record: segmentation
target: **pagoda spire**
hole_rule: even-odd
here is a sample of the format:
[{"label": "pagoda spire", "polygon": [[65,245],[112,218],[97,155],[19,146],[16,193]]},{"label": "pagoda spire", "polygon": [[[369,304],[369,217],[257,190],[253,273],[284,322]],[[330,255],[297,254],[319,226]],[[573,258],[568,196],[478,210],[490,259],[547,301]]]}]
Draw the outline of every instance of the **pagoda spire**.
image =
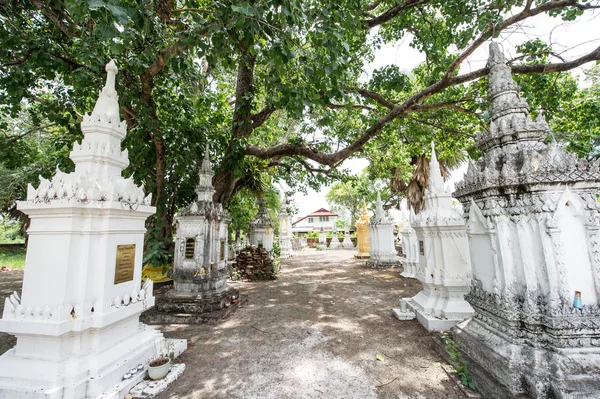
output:
[{"label": "pagoda spire", "polygon": [[529,108],[527,102],[519,97],[520,87],[513,79],[511,69],[507,64],[505,57],[498,43],[492,42],[489,47],[489,58],[487,64],[489,71],[489,82],[488,97],[490,104],[488,111],[490,116],[490,121],[498,124],[504,121],[509,122],[516,114],[522,118],[528,116]]},{"label": "pagoda spire", "polygon": [[212,202],[215,191],[212,184],[213,173],[210,160],[209,150],[208,143],[205,146],[204,156],[199,172],[199,182],[195,190],[198,196],[198,202]]},{"label": "pagoda spire", "polygon": [[429,179],[429,183],[428,187],[430,191],[438,192],[442,192],[444,189],[443,179],[441,173],[440,167],[439,166],[439,162],[436,155],[434,142],[432,140],[431,145],[430,173]]},{"label": "pagoda spire", "polygon": [[115,80],[118,70],[114,60],[111,60],[105,67],[107,74],[106,82],[104,87],[101,90],[95,106],[91,115],[91,119],[94,121],[102,120],[117,124],[120,122],[119,111],[118,98],[115,86]]}]

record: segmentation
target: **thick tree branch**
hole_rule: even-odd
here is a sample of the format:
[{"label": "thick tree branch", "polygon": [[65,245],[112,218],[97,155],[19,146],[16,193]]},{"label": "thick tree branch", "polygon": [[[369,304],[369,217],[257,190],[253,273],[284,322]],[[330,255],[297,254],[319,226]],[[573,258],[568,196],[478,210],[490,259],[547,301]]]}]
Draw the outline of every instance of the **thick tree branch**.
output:
[{"label": "thick tree branch", "polygon": [[[489,69],[485,67],[475,71],[448,79],[443,79],[413,95],[382,117],[370,127],[355,141],[343,149],[330,154],[322,153],[306,145],[292,145],[285,143],[266,149],[253,145],[247,145],[246,154],[265,159],[284,156],[302,156],[328,166],[333,166],[359,151],[365,143],[377,135],[386,124],[398,117],[411,111],[413,107],[418,107],[420,102],[433,95],[442,91],[447,88],[468,82],[489,74]],[[560,72],[567,71],[592,61],[600,60],[600,46],[594,51],[572,61],[564,63],[525,65],[511,66],[512,72],[518,74]]]},{"label": "thick tree branch", "polygon": [[345,90],[348,92],[355,92],[380,104],[387,108],[392,109],[397,105],[390,101],[379,94],[373,91],[365,89],[359,88],[353,87],[355,88],[349,88]]},{"label": "thick tree branch", "polygon": [[76,33],[71,30],[53,11],[39,0],[31,0],[31,3],[39,10],[48,18],[53,22],[56,27],[60,30],[70,39],[76,38]]},{"label": "thick tree branch", "polygon": [[267,121],[270,117],[276,110],[275,106],[269,105],[259,112],[250,116],[250,120],[252,121],[252,129],[255,129],[259,127]]},{"label": "thick tree branch", "polygon": [[32,49],[28,48],[24,53],[21,59],[14,59],[4,64],[0,64],[0,68],[4,68],[10,66],[14,66],[19,65],[25,63],[30,56],[32,52]]},{"label": "thick tree branch", "polygon": [[376,17],[366,20],[366,25],[368,29],[378,26],[390,20],[396,16],[400,13],[407,10],[419,5],[427,3],[427,0],[406,0],[401,4],[395,5],[383,13]]},{"label": "thick tree branch", "polygon": [[56,125],[55,123],[45,124],[47,125],[38,126],[34,127],[19,135],[12,137],[8,139],[3,143],[4,145],[13,143],[25,137],[34,132],[38,131],[42,131],[47,129]]},{"label": "thick tree branch", "polygon": [[414,117],[408,116],[406,116],[403,118],[411,120],[424,125],[432,127],[448,132],[461,135],[469,135],[465,132],[464,132],[442,125],[440,125],[426,121]]},{"label": "thick tree branch", "polygon": [[515,15],[504,20],[497,25],[493,25],[489,28],[481,33],[479,37],[472,42],[453,62],[447,70],[443,78],[444,79],[449,79],[454,73],[459,66],[468,57],[487,40],[494,35],[495,32],[500,32],[508,27],[531,17],[553,10],[573,6],[577,4],[577,0],[554,0],[543,4],[533,9],[526,6],[522,11]]}]

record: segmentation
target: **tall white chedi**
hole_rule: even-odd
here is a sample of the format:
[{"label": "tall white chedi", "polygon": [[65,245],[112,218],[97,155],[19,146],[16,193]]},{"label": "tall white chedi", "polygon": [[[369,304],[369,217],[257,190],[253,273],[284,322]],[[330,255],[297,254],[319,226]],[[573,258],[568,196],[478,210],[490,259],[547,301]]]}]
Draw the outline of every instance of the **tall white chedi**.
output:
[{"label": "tall white chedi", "polygon": [[251,220],[249,230],[249,239],[250,245],[258,246],[262,246],[265,250],[270,252],[273,248],[274,233],[273,222],[267,210],[264,198],[260,197],[258,201],[259,205],[259,209],[257,215]]},{"label": "tall white chedi", "polygon": [[519,97],[520,88],[514,81],[499,45],[491,43],[489,61],[489,129],[478,135],[477,145],[484,156],[470,165],[464,180],[458,184],[455,194],[463,205],[467,221],[473,269],[473,280],[468,300],[475,310],[475,316],[464,329],[455,331],[455,337],[469,362],[469,370],[481,392],[488,397],[581,398],[597,397],[600,390],[600,217],[597,196],[600,185],[600,161],[589,162],[565,151],[555,142],[543,143],[552,132],[541,115],[534,121],[529,117],[527,102]]},{"label": "tall white chedi", "polygon": [[378,191],[377,196],[375,213],[368,226],[369,230],[370,249],[369,250],[370,257],[366,264],[369,268],[386,268],[399,267],[400,265],[394,243],[394,222],[384,210],[382,200]]},{"label": "tall white chedi", "polygon": [[452,206],[452,195],[445,189],[434,147],[432,142],[432,153],[430,161],[430,173],[428,187],[425,192],[423,210],[415,215],[412,225],[418,238],[419,261],[416,277],[423,285],[423,290],[408,301],[408,305],[416,314],[418,321],[430,331],[442,331],[450,328],[457,323],[473,315],[473,310],[463,297],[468,291],[471,274],[468,243],[465,224],[460,212]]},{"label": "tall white chedi", "polygon": [[401,260],[404,269],[400,276],[407,278],[416,278],[416,275],[419,261],[418,242],[416,233],[411,224],[414,219],[414,212],[411,208],[408,218],[404,216],[402,225],[399,234],[402,242],[403,256]]},{"label": "tall white chedi", "polygon": [[[126,135],[126,124],[120,120],[115,81],[117,66],[112,60],[106,67],[107,79],[91,115],[85,115],[81,127],[84,137],[81,143],[75,143],[70,158],[75,162],[75,173],[65,173],[58,171],[51,180],[42,179],[37,190],[29,184],[27,200],[18,202],[18,209],[31,217],[22,295],[15,293],[6,300],[0,330],[17,336],[17,345],[0,357],[0,398],[74,398],[123,397],[133,385],[144,377],[149,361],[165,343],[161,333],[138,322],[141,312],[154,305],[151,280],[141,285],[142,259],[146,218],[155,212],[141,186],[136,186],[132,180],[121,177],[121,172],[128,164],[127,150],[121,151],[121,142]],[[175,352],[185,349],[185,341],[178,341]]]},{"label": "tall white chedi", "polygon": [[292,239],[293,237],[291,227],[291,216],[288,212],[287,208],[288,204],[287,196],[284,194],[282,201],[282,206],[281,211],[278,216],[279,218],[279,235],[280,257],[282,259],[287,259],[293,256],[294,254],[292,246]]}]

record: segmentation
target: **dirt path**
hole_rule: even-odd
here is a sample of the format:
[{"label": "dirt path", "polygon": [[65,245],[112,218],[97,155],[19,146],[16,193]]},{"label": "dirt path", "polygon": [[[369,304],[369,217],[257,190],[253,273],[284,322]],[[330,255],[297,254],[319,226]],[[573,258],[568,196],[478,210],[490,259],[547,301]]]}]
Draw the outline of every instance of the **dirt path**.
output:
[{"label": "dirt path", "polygon": [[[462,398],[460,391],[438,364],[443,360],[433,351],[429,334],[415,321],[397,321],[390,313],[400,297],[415,295],[422,287],[416,280],[403,279],[396,270],[372,270],[365,267],[363,262],[352,258],[353,251],[305,251],[284,262],[280,279],[272,282],[236,283],[241,292],[249,295],[249,302],[229,319],[217,326],[192,326],[174,325],[161,327],[167,337],[188,338],[189,350],[179,359],[188,365],[185,374],[159,399],[227,398]],[[375,360],[377,353],[383,355],[384,361]]]}]

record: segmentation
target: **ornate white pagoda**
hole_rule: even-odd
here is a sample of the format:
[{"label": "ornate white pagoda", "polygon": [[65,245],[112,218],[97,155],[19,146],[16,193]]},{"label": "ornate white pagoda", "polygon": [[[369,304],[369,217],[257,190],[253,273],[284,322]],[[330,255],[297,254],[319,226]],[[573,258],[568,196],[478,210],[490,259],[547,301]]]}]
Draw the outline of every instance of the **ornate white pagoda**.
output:
[{"label": "ornate white pagoda", "polygon": [[156,311],[148,314],[148,320],[154,323],[199,323],[207,321],[206,314],[227,308],[239,298],[239,291],[227,284],[229,251],[228,246],[228,226],[230,219],[221,204],[213,201],[214,189],[212,185],[213,173],[207,144],[199,173],[199,182],[196,188],[197,198],[176,214],[176,240],[173,269],[169,272],[175,286],[156,302]]},{"label": "ornate white pagoda", "polygon": [[473,310],[463,297],[468,291],[471,274],[468,243],[465,224],[460,212],[452,206],[452,195],[445,190],[434,147],[432,142],[429,183],[424,196],[424,209],[416,215],[412,224],[418,239],[419,262],[416,277],[423,285],[423,290],[408,301],[409,307],[415,311],[418,321],[430,331],[442,331],[450,328],[457,323],[473,315]]},{"label": "ornate white pagoda", "polygon": [[112,60],[106,67],[107,79],[91,115],[85,115],[81,127],[84,137],[81,143],[75,143],[70,158],[75,162],[75,173],[65,173],[58,171],[51,180],[42,179],[37,189],[28,186],[27,200],[18,202],[18,208],[31,219],[22,294],[15,293],[6,299],[0,330],[17,336],[17,345],[0,357],[0,398],[123,398],[132,386],[144,378],[150,360],[169,345],[176,355],[185,349],[186,342],[181,340],[167,344],[161,333],[138,322],[141,312],[154,305],[151,280],[141,285],[142,260],[146,219],[155,212],[142,187],[121,176],[122,170],[129,164],[127,150],[121,152],[121,143],[126,135],[126,124],[120,120],[117,94],[115,90],[116,65]]},{"label": "ornate white pagoda", "polygon": [[[600,218],[597,196],[600,186],[600,161],[591,163],[565,151],[555,142],[543,143],[552,132],[541,115],[534,121],[529,117],[527,102],[519,97],[520,88],[514,81],[498,44],[491,43],[489,61],[489,130],[482,132],[476,143],[484,156],[470,165],[464,180],[457,185],[455,196],[462,202],[467,220],[473,268],[473,282],[467,299],[475,310],[475,315],[465,328],[454,330],[455,338],[469,363],[469,370],[481,392],[487,397],[580,398],[598,397],[600,390]],[[577,295],[582,301],[573,302]]]},{"label": "ornate white pagoda", "polygon": [[414,219],[414,212],[411,208],[408,218],[404,217],[404,219],[399,234],[401,238],[402,242],[403,257],[401,261],[404,270],[400,275],[406,278],[416,278],[416,274],[419,261],[419,256],[418,247],[419,245],[416,233],[411,224]]},{"label": "ornate white pagoda", "polygon": [[260,197],[258,201],[259,207],[258,214],[250,221],[249,236],[250,245],[261,246],[268,252],[272,251],[273,247],[273,237],[274,235],[273,222],[267,210],[264,198]]},{"label": "ornate white pagoda", "polygon": [[343,249],[354,249],[354,245],[351,239],[349,230],[345,229],[344,232],[344,236],[343,240],[341,244]]},{"label": "ornate white pagoda", "polygon": [[337,227],[338,226],[334,225],[332,233],[332,238],[329,247],[331,249],[339,249],[341,246],[340,240],[339,240]]},{"label": "ornate white pagoda", "polygon": [[287,210],[288,203],[287,196],[284,195],[282,201],[282,206],[281,211],[278,216],[279,216],[279,234],[280,256],[281,259],[286,259],[292,257],[294,254],[292,247],[291,217]]},{"label": "ornate white pagoda", "polygon": [[400,263],[397,254],[394,243],[394,222],[384,210],[379,191],[377,196],[375,213],[369,224],[369,233],[370,247],[369,251],[370,257],[366,264],[369,268],[390,268],[399,267]]}]

